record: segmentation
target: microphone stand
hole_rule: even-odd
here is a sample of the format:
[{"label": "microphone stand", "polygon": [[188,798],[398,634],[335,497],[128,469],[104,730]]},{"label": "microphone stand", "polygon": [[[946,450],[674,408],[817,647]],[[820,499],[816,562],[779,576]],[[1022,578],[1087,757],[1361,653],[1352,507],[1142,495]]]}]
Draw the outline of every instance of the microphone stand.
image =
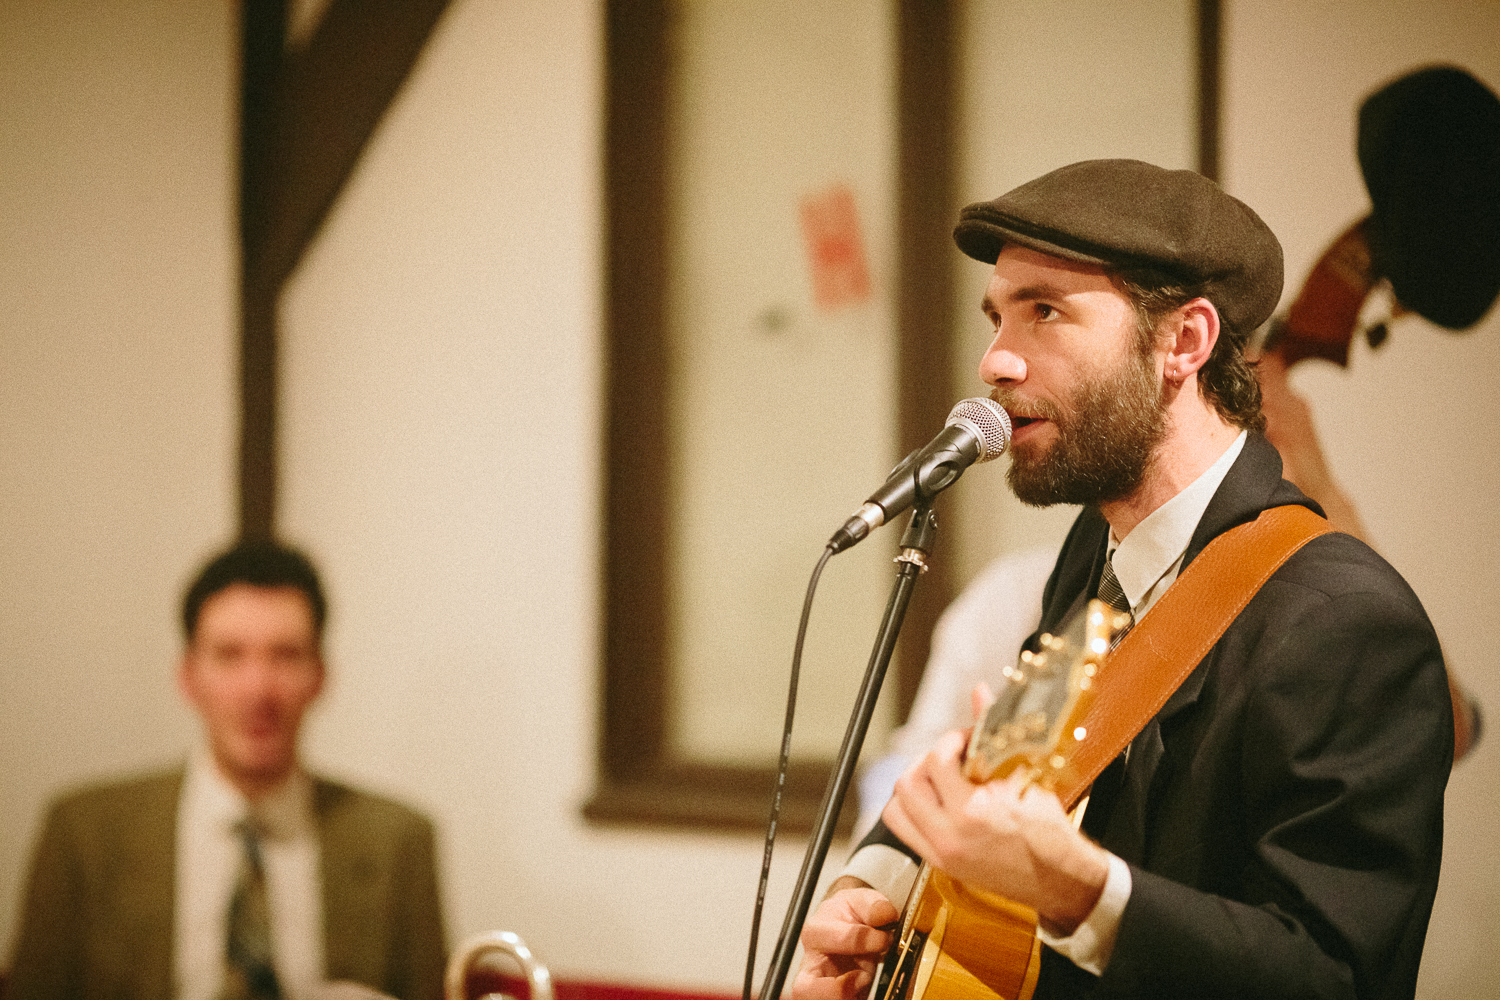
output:
[{"label": "microphone stand", "polygon": [[851,719],[848,725],[837,762],[823,798],[818,818],[770,965],[758,1000],[779,1000],[796,947],[835,829],[837,817],[852,778],[917,577],[923,572],[936,534],[936,520],[928,502],[918,501],[901,542],[901,552],[896,558],[899,568]]}]

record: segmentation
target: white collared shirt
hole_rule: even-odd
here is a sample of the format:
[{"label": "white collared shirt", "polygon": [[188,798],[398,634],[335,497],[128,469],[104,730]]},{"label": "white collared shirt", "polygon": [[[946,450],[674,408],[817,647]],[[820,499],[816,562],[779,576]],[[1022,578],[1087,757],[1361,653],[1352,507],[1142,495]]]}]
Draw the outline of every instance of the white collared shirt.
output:
[{"label": "white collared shirt", "polygon": [[1111,531],[1109,549],[1114,570],[1132,610],[1135,621],[1139,622],[1177,577],[1188,545],[1210,501],[1242,450],[1247,434],[1242,430],[1222,455],[1191,484],[1143,519],[1122,542],[1116,542]]},{"label": "white collared shirt", "polygon": [[[250,813],[248,801],[221,775],[206,747],[190,755],[178,807],[176,837],[174,972],[178,1000],[215,1000],[223,986],[228,910],[240,867],[242,846],[234,827]],[[256,802],[253,817],[264,833],[261,842],[271,920],[273,959],[284,996],[292,1000],[316,997],[324,978],[324,967],[319,844],[313,810],[311,779],[300,769],[280,787]]]},{"label": "white collared shirt", "polygon": [[[1109,550],[1116,574],[1138,623],[1177,578],[1186,550],[1207,507],[1242,449],[1248,434],[1242,431],[1223,453],[1195,481],[1140,522],[1121,543],[1110,536]],[[1100,975],[1108,963],[1131,890],[1130,868],[1122,859],[1110,854],[1107,882],[1093,911],[1069,938],[1055,938],[1039,928],[1040,939],[1087,971]],[[918,867],[902,853],[884,845],[873,845],[857,850],[841,873],[858,877],[896,902],[905,901],[915,881]]]}]

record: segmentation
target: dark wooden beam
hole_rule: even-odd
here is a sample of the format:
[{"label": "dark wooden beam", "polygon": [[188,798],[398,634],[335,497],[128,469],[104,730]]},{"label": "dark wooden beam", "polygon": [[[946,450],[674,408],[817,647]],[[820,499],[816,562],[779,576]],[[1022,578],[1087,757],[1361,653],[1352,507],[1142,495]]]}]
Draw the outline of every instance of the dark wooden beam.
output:
[{"label": "dark wooden beam", "polygon": [[[899,457],[926,443],[942,427],[953,401],[953,309],[956,250],[951,234],[955,218],[956,17],[951,0],[902,0],[898,9],[898,262],[896,287]],[[930,649],[932,631],[939,615],[954,595],[951,539],[945,547],[941,531],[937,548],[907,610],[899,641],[894,693],[898,718],[904,721],[915,698]]]},{"label": "dark wooden beam", "polygon": [[601,765],[607,783],[636,781],[663,766],[667,717],[667,600],[670,535],[668,520],[668,435],[667,200],[669,196],[667,114],[670,73],[668,0],[611,0],[606,5],[605,244],[607,248],[605,369],[610,387],[605,427],[605,573]]},{"label": "dark wooden beam", "polygon": [[278,288],[262,289],[254,282],[252,264],[257,258],[267,224],[270,185],[275,173],[270,140],[274,130],[278,82],[282,75],[287,17],[286,0],[245,0],[242,12],[239,227],[241,252],[240,323],[240,396],[239,501],[241,537],[266,537],[272,534],[275,487],[275,446],[276,342],[274,316]]},{"label": "dark wooden beam", "polygon": [[240,530],[243,536],[267,536],[275,532],[277,393],[276,309],[281,289],[321,227],[370,138],[413,67],[448,0],[333,0],[305,51],[286,50],[286,0],[245,0],[242,73],[240,234],[241,238],[241,357]]},{"label": "dark wooden beam", "polygon": [[1197,12],[1198,172],[1215,181],[1220,181],[1220,134],[1222,21],[1220,0],[1198,0]]}]

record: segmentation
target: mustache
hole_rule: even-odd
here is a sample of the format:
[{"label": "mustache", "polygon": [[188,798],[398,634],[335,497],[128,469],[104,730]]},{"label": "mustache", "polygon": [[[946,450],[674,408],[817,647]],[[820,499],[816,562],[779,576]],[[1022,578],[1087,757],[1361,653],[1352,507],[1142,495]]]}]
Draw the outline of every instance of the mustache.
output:
[{"label": "mustache", "polygon": [[1060,406],[1053,402],[1045,399],[1024,399],[1014,389],[998,387],[992,389],[989,395],[991,399],[1005,409],[1014,421],[1026,421],[1041,419],[1057,422],[1063,419],[1064,415]]}]

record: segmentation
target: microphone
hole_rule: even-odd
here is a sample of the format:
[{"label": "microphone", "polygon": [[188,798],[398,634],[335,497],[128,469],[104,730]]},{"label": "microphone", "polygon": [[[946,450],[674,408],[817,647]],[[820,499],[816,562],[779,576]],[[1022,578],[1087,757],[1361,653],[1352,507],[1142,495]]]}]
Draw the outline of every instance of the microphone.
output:
[{"label": "microphone", "polygon": [[990,398],[976,397],[960,401],[950,412],[944,428],[932,441],[908,455],[893,471],[888,478],[830,539],[828,546],[835,553],[850,548],[888,520],[918,502],[927,503],[958,479],[962,472],[971,465],[998,457],[1008,446],[1011,435],[1011,421],[1005,410]]}]

